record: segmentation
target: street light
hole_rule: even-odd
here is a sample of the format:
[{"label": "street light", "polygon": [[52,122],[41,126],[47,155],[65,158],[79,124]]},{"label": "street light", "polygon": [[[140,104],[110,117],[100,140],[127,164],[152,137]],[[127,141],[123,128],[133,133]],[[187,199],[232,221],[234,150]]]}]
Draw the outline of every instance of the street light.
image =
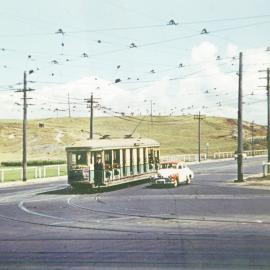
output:
[{"label": "street light", "polygon": [[206,159],[208,159],[209,153],[208,154],[209,147],[209,143],[207,141],[206,146]]},{"label": "street light", "polygon": [[153,125],[153,105],[157,104],[155,103],[154,103],[152,99],[150,100],[145,99],[144,102],[150,102],[150,113],[151,125]]}]

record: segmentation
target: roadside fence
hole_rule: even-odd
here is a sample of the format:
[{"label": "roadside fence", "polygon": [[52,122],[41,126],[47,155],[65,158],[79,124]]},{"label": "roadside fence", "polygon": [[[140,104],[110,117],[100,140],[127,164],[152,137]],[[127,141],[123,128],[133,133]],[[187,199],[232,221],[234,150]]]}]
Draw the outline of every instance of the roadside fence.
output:
[{"label": "roadside fence", "polygon": [[[35,166],[31,166],[27,167],[27,178],[30,179],[44,178],[48,177],[61,176],[67,175],[67,164],[56,164],[58,165]],[[10,168],[0,167],[0,182],[22,180],[22,167]],[[193,162],[198,161],[198,154],[186,154],[184,155],[175,155],[161,156],[160,159],[162,161],[174,161]],[[207,155],[206,153],[201,153],[201,162],[209,159],[218,159],[235,158],[235,152],[217,152],[212,154]],[[248,156],[253,156],[253,154],[256,156],[263,155],[267,155],[267,149],[262,149],[264,150],[244,151]],[[264,171],[268,171],[269,164],[264,166]]]},{"label": "roadside fence", "polygon": [[[161,156],[160,160],[164,162],[169,161],[174,161],[193,162],[198,161],[198,154],[186,154],[182,155],[175,155]],[[201,161],[207,160],[210,159],[222,159],[233,158],[235,157],[235,153],[233,152],[216,152],[207,155],[206,153],[201,153]],[[267,149],[262,149],[264,150],[257,150],[251,151],[253,150],[244,151],[244,153],[248,156],[253,156],[267,155]]]},{"label": "roadside fence", "polygon": [[[198,160],[198,154],[186,154],[184,155],[175,155],[161,156],[161,161],[165,162],[168,161],[178,161],[189,162],[193,162]],[[201,160],[207,160],[207,154],[203,153],[199,156],[201,156]]]},{"label": "roadside fence", "polygon": [[[235,153],[233,152],[215,152],[212,157],[211,155],[210,158],[213,157],[213,159],[220,159],[233,158],[235,157]],[[255,155],[253,156],[267,155],[267,149],[263,149],[261,150],[257,150],[251,151],[253,150],[244,151],[244,152],[247,156],[251,156]]]},{"label": "roadside fence", "polygon": [[[29,179],[44,178],[49,177],[66,175],[67,173],[66,164],[59,164],[57,165],[36,166],[31,166],[27,167],[27,178]],[[17,180],[22,180],[22,167],[18,167],[16,168],[0,168],[0,182],[10,181]]]}]

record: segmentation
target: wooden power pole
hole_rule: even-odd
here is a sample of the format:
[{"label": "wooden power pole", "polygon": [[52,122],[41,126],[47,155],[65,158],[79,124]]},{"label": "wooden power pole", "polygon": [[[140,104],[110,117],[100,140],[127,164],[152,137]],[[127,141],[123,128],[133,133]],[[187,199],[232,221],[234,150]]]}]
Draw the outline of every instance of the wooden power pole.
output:
[{"label": "wooden power pole", "polygon": [[240,52],[239,59],[239,71],[238,78],[239,76],[238,85],[238,141],[237,160],[237,182],[242,182],[244,181],[243,176],[243,128],[242,109],[242,104],[243,106],[242,97],[242,52]]},{"label": "wooden power pole", "polygon": [[268,158],[268,162],[270,162],[270,88],[269,86],[270,82],[269,84],[270,76],[270,70],[268,67],[267,69],[267,87],[266,85],[267,91],[267,110],[268,114],[267,129],[267,138]]},{"label": "wooden power pole", "polygon": [[[270,161],[270,68],[267,68],[267,70],[259,70],[259,72],[266,72],[268,76],[260,78],[261,79],[265,79],[267,80],[266,84],[267,96],[267,140],[268,158],[268,164]],[[260,87],[264,87],[266,86],[262,86]]]},{"label": "wooden power pole", "polygon": [[90,140],[93,139],[94,127],[94,104],[97,103],[99,103],[95,100],[99,98],[93,98],[93,93],[91,93],[91,95],[90,99],[85,99],[85,101],[87,104],[87,108],[90,108],[90,115],[89,132],[89,138]]},{"label": "wooden power pole", "polygon": [[254,150],[255,150],[254,147],[254,121],[252,121],[251,126],[251,142],[252,156],[254,156],[255,155]]},{"label": "wooden power pole", "polygon": [[22,180],[25,181],[27,180],[27,85],[26,72],[24,72],[23,92],[23,165],[23,176]]},{"label": "wooden power pole", "polygon": [[23,150],[22,157],[22,180],[25,181],[27,180],[27,109],[29,105],[33,105],[32,104],[28,104],[27,101],[30,98],[27,98],[27,92],[30,91],[35,90],[33,89],[27,88],[27,79],[26,72],[24,72],[23,77],[23,89],[15,91],[18,92],[22,92],[23,94],[23,137],[22,146]]},{"label": "wooden power pole", "polygon": [[200,111],[198,115],[194,115],[194,119],[197,120],[198,120],[198,160],[200,163],[201,159],[201,120],[205,119],[205,115],[201,115]]}]

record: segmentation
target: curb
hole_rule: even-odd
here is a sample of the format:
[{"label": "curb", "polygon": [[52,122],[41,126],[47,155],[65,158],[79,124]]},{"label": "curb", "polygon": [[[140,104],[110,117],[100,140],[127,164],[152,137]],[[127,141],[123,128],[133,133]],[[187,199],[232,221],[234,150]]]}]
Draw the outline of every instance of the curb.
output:
[{"label": "curb", "polygon": [[11,187],[22,186],[33,185],[45,183],[51,183],[56,182],[60,180],[66,180],[67,182],[67,176],[59,176],[57,177],[39,178],[34,179],[30,179],[25,182],[21,181],[10,181],[2,183],[0,183],[0,189],[2,188]]}]

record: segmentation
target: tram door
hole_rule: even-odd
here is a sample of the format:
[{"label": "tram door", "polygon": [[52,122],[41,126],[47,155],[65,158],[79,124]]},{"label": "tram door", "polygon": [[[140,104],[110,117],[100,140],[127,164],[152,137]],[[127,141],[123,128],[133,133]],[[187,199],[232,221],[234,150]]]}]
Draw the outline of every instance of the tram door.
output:
[{"label": "tram door", "polygon": [[140,173],[141,172],[140,167],[140,148],[135,149],[137,150],[137,172]]},{"label": "tram door", "polygon": [[143,169],[145,173],[147,171],[146,162],[146,148],[143,148]]},{"label": "tram door", "polygon": [[123,149],[122,152],[122,159],[123,165],[122,163],[123,171],[123,176],[126,176],[126,149]]},{"label": "tram door", "polygon": [[102,152],[100,151],[93,151],[92,153],[91,151],[91,156],[90,173],[90,180],[92,181],[96,180],[94,181],[101,183],[103,180],[103,167]]},{"label": "tram door", "polygon": [[134,164],[133,161],[133,149],[130,149],[130,174],[133,175],[134,174],[134,170],[133,165]]}]

